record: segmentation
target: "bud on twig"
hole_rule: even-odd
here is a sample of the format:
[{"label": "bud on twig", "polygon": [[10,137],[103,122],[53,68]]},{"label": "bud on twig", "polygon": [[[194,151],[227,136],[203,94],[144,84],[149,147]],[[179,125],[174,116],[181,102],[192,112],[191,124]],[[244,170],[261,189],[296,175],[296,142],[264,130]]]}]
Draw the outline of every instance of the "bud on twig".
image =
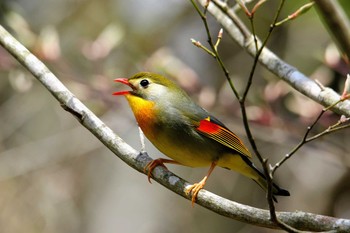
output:
[{"label": "bud on twig", "polygon": [[223,35],[223,31],[222,27],[219,31],[217,38],[217,40],[214,46],[214,48],[217,52],[217,48],[219,44],[221,41]]},{"label": "bud on twig", "polygon": [[267,1],[268,0],[261,0],[255,4],[251,12],[252,15],[256,14],[255,13],[261,5]]},{"label": "bud on twig", "polygon": [[202,47],[202,44],[198,41],[195,40],[191,38],[191,40],[192,44],[193,44],[198,47]]},{"label": "bud on twig", "polygon": [[246,15],[250,18],[252,17],[252,13],[250,12],[246,6],[244,1],[240,0],[238,1],[237,2],[241,8],[242,8]]},{"label": "bud on twig", "polygon": [[343,92],[341,96],[342,99],[344,100],[349,98],[350,96],[350,76],[348,73],[347,76],[344,86]]},{"label": "bud on twig", "polygon": [[288,18],[293,19],[294,19],[299,16],[307,12],[314,4],[314,2],[309,2],[311,3],[306,4],[298,9],[297,11],[292,14],[288,16]]},{"label": "bud on twig", "polygon": [[223,28],[222,27],[219,31],[218,35],[218,39],[222,39],[223,32]]},{"label": "bud on twig", "polygon": [[342,124],[347,122],[349,119],[349,118],[344,115],[341,115],[339,122],[340,123]]},{"label": "bud on twig", "polygon": [[204,6],[206,8],[208,8],[209,4],[211,0],[207,0]]},{"label": "bud on twig", "polygon": [[299,9],[290,15],[286,18],[276,23],[275,26],[279,26],[284,23],[290,20],[293,20],[299,16],[305,13],[310,9],[311,9],[314,4],[314,2],[309,2],[311,3],[308,3],[299,8]]},{"label": "bud on twig", "polygon": [[215,57],[216,57],[215,53],[214,53],[204,46],[198,41],[195,41],[197,40],[191,38],[191,40],[192,44],[193,44],[197,47],[201,48],[202,49],[212,56]]}]

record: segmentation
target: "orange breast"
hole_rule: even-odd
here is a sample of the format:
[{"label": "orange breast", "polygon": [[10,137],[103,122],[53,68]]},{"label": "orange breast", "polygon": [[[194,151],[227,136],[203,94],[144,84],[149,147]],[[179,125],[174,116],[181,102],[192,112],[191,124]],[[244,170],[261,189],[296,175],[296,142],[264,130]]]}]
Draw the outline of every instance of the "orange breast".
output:
[{"label": "orange breast", "polygon": [[133,112],[138,124],[146,136],[146,137],[150,139],[155,138],[154,131],[154,123],[156,119],[154,107],[154,102],[142,99],[142,98],[130,94],[129,95],[125,95]]},{"label": "orange breast", "polygon": [[[144,134],[155,147],[167,156],[180,163],[187,166],[196,167],[209,166],[216,157],[218,153],[212,150],[207,150],[204,143],[198,142],[198,143],[194,140],[190,140],[186,143],[184,139],[179,140],[185,142],[180,147],[177,139],[167,131],[159,125],[161,124],[159,113],[156,108],[155,103],[127,93],[126,97],[137,121]],[[183,136],[189,139],[187,134]]]}]

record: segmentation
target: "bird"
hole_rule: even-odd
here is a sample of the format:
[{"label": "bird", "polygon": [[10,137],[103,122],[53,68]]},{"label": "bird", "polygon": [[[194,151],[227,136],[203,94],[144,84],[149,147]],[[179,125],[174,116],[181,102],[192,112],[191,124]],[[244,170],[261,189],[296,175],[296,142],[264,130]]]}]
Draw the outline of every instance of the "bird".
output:
[{"label": "bird", "polygon": [[[191,99],[187,93],[174,82],[162,75],[150,72],[140,72],[129,78],[118,78],[113,81],[128,85],[132,90],[114,92],[113,95],[120,96],[125,96],[139,126],[144,134],[153,145],[161,152],[171,159],[164,158],[160,158],[153,160],[145,166],[145,170],[148,176],[148,181],[151,182],[152,172],[155,167],[162,166],[166,168],[165,163],[181,165],[191,167],[210,167],[204,178],[197,183],[186,187],[185,193],[191,200],[193,206],[196,201],[199,192],[205,185],[210,175],[217,166],[235,171],[253,180],[266,191],[268,186],[264,173],[259,170],[253,163],[251,154],[240,138],[229,129],[219,120],[203,108],[198,105]],[[277,203],[276,195],[281,196],[291,196],[287,190],[280,188],[277,184],[273,183],[272,188],[273,200]]]}]

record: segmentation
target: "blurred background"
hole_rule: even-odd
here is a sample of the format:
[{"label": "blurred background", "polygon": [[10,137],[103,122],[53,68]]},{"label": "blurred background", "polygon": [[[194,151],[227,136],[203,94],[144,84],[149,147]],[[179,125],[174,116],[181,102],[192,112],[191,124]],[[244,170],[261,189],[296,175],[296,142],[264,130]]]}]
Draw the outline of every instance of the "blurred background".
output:
[{"label": "blurred background", "polygon": [[[0,231],[8,233],[27,232],[59,233],[80,232],[88,233],[137,232],[270,232],[271,230],[255,227],[220,216],[197,205],[192,209],[190,202],[155,183],[149,184],[146,177],[129,167],[107,149],[68,113],[64,111],[53,97],[13,58],[0,47]],[[69,89],[123,139],[137,149],[141,148],[135,120],[124,98],[110,95],[115,91],[126,88],[112,81],[119,77],[128,77],[140,71],[149,71],[161,73],[175,80],[202,106],[210,111],[247,142],[238,104],[215,60],[190,42],[191,37],[206,45],[207,38],[203,24],[190,2],[174,0],[163,1],[149,0],[1,0],[0,5],[0,22],[21,42],[45,63]],[[290,191],[291,197],[280,197],[277,209],[281,211],[303,211],[350,219],[349,146],[349,130],[344,130],[317,140],[305,146],[277,171],[275,179],[280,186]],[[273,165],[294,148],[302,138],[307,128],[315,119],[322,107],[297,92],[259,65],[247,103],[247,108],[252,130],[261,152]],[[268,45],[272,51],[302,72],[341,93],[348,68],[340,58],[331,38],[316,11],[313,9],[301,17],[276,29]],[[232,200],[260,208],[268,208],[264,193],[255,183],[240,175],[218,168],[210,178],[205,189]],[[253,60],[225,34],[219,49],[238,90],[243,91]],[[256,14],[257,33],[262,39],[267,32],[279,1],[269,1]],[[208,168],[189,168],[169,165],[169,169],[190,182],[198,182],[206,173]],[[311,134],[319,132],[338,121],[340,116],[327,112]],[[286,17],[308,1],[296,0],[286,2],[282,15]],[[210,28],[214,38],[221,27],[209,16]],[[163,156],[147,142],[147,151],[154,158]],[[238,16],[245,19],[241,11]]]}]

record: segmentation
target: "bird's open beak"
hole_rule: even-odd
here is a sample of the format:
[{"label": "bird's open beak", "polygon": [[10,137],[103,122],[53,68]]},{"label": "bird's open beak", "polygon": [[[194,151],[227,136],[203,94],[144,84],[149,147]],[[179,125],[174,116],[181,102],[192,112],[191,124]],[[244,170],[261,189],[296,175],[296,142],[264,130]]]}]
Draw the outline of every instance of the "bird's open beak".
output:
[{"label": "bird's open beak", "polygon": [[[127,78],[119,78],[114,80],[115,82],[119,82],[123,84],[125,84],[129,86],[134,90],[135,88],[128,80]],[[118,92],[114,92],[113,95],[123,95],[130,94],[130,91],[122,91]]]}]

